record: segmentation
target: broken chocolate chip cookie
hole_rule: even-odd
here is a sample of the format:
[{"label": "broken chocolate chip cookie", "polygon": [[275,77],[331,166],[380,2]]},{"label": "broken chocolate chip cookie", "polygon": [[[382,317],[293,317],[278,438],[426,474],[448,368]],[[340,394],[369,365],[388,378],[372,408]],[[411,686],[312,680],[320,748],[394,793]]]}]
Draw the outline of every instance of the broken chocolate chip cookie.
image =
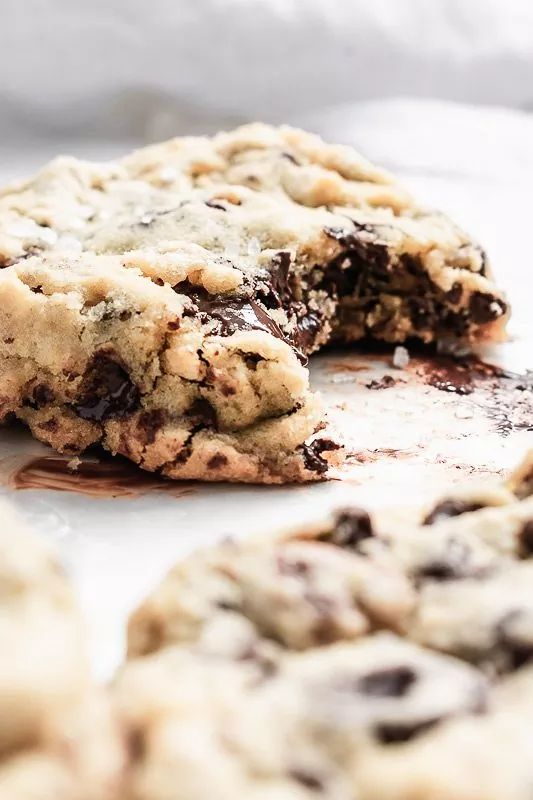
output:
[{"label": "broken chocolate chip cookie", "polygon": [[329,342],[371,337],[390,342],[451,340],[465,344],[502,338],[508,313],[507,303],[493,282],[484,251],[445,216],[420,208],[394,178],[349,148],[326,144],[313,135],[289,128],[251,125],[210,138],[181,138],[140,150],[118,161],[100,165],[61,157],[30,179],[0,190],[0,420],[14,414],[28,425],[35,436],[63,452],[78,453],[96,443],[166,477],[272,483],[319,480],[343,457],[338,444],[324,432],[324,410],[310,389],[306,358]]}]

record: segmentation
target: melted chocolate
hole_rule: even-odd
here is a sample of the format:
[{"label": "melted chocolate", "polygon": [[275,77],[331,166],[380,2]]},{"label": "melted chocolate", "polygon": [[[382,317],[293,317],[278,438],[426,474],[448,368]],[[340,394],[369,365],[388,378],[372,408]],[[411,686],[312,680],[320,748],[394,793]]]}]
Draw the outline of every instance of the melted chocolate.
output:
[{"label": "melted chocolate", "polygon": [[93,356],[88,366],[84,380],[84,385],[80,398],[73,404],[73,408],[79,416],[86,420],[97,422],[101,422],[114,417],[122,417],[134,411],[139,405],[139,391],[123,367],[108,353],[100,352]]},{"label": "melted chocolate", "polygon": [[308,470],[316,472],[321,475],[326,473],[329,467],[327,460],[321,454],[328,451],[334,451],[341,448],[338,444],[329,439],[315,439],[312,443],[302,445],[300,449],[303,455],[305,466]]},{"label": "melted chocolate", "polygon": [[484,294],[481,292],[477,291],[472,294],[469,304],[469,311],[473,322],[477,324],[485,324],[494,320],[501,316],[506,312],[507,308],[506,303],[490,294]]},{"label": "melted chocolate", "polygon": [[5,467],[1,470],[5,475],[4,480],[10,488],[20,490],[33,489],[72,492],[90,496],[105,497],[129,497],[136,496],[152,491],[164,491],[177,497],[189,494],[195,490],[191,483],[185,486],[142,470],[130,462],[120,457],[112,457],[103,454],[100,458],[82,458],[79,463],[73,463],[72,459],[58,455],[34,457],[8,471]]},{"label": "melted chocolate", "polygon": [[44,384],[39,384],[34,387],[31,398],[27,403],[32,409],[39,409],[51,403],[54,398],[53,392]]},{"label": "melted chocolate", "polygon": [[199,310],[201,321],[207,323],[213,320],[216,322],[215,333],[224,336],[229,336],[239,331],[261,330],[269,333],[279,339],[287,339],[279,326],[259,303],[252,299],[244,300],[228,300],[218,297],[205,298],[197,295],[191,298]]}]

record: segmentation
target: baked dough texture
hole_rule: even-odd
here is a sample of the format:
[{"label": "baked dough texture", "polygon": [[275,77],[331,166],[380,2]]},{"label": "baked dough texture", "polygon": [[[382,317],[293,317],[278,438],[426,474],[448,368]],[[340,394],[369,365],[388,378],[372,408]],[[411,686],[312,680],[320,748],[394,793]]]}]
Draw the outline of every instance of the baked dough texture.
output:
[{"label": "baked dough texture", "polygon": [[209,138],[179,138],[134,152],[121,160],[100,164],[59,157],[30,179],[0,190],[0,397],[0,420],[14,414],[26,423],[36,437],[64,453],[79,453],[95,443],[171,478],[272,483],[319,481],[343,456],[337,440],[324,430],[324,408],[309,386],[307,357],[330,341],[354,342],[364,337],[399,343],[411,338],[464,344],[502,339],[509,306],[494,283],[484,251],[444,215],[420,207],[391,175],[348,147],[331,145],[304,131],[253,124]]}]

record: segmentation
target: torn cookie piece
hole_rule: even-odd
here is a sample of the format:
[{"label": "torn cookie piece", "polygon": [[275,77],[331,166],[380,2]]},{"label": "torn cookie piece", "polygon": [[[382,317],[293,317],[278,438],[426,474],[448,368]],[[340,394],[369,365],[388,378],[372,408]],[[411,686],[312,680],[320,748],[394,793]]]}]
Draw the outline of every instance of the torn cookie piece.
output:
[{"label": "torn cookie piece", "polygon": [[504,338],[508,304],[494,283],[484,251],[445,216],[422,209],[393,177],[348,148],[326,144],[313,135],[286,127],[251,125],[210,138],[183,138],[146,148],[107,165],[59,158],[30,179],[0,191],[0,420],[13,413],[27,423],[36,437],[67,453],[78,453],[96,442],[146,468],[174,478],[272,483],[319,481],[343,458],[338,443],[322,430],[325,415],[309,386],[306,358],[329,342],[367,337],[398,343],[414,337],[426,342],[452,340],[464,345]]}]

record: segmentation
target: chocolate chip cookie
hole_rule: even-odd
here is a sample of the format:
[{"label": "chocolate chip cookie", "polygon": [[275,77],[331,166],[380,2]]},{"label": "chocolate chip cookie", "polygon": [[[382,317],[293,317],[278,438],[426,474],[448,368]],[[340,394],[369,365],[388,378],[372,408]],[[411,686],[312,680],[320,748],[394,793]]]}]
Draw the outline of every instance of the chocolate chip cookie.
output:
[{"label": "chocolate chip cookie", "polygon": [[504,484],[455,490],[431,506],[408,514],[389,512],[370,515],[360,508],[344,508],[322,523],[271,536],[223,544],[192,556],[176,567],[133,616],[130,623],[128,659],[114,687],[117,706],[133,743],[128,781],[131,800],[183,800],[238,796],[300,800],[319,796],[333,800],[503,800],[527,800],[533,783],[533,766],[530,756],[533,743],[533,564],[530,537],[533,512],[532,455]]},{"label": "chocolate chip cookie", "polygon": [[107,701],[91,683],[83,640],[83,626],[67,580],[59,564],[42,543],[30,536],[8,506],[2,500],[0,508],[0,797],[4,800],[114,800],[123,764],[122,744]]},{"label": "chocolate chip cookie", "polygon": [[343,457],[337,442],[324,429],[324,410],[309,386],[306,358],[327,343],[371,337],[391,342],[449,340],[465,344],[502,338],[508,313],[507,303],[493,282],[486,256],[478,245],[442,214],[422,209],[393,177],[349,148],[325,144],[315,136],[288,128],[251,125],[210,138],[181,138],[143,149],[113,163],[93,164],[62,157],[33,177],[0,191],[0,420],[14,414],[26,423],[36,437],[63,452],[78,453],[95,443],[172,478],[274,483],[319,480]]}]

